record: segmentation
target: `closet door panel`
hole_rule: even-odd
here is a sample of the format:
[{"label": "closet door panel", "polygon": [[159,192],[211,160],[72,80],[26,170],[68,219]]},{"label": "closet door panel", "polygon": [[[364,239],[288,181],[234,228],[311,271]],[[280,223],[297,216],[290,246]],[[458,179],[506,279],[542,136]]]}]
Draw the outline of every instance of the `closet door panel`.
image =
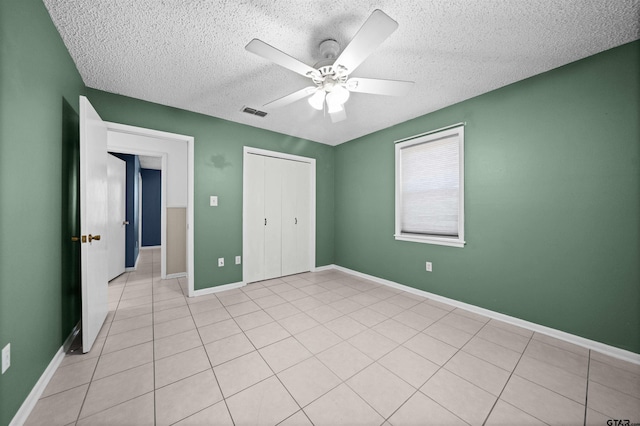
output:
[{"label": "closet door panel", "polygon": [[310,204],[311,183],[310,172],[311,166],[307,163],[301,163],[295,163],[296,202],[295,221],[296,234],[295,267],[295,273],[305,272],[310,270],[312,266],[311,262],[309,245],[311,232],[310,215],[311,217]]},{"label": "closet door panel", "polygon": [[297,248],[297,227],[296,222],[298,194],[297,169],[298,162],[284,160],[282,166],[283,175],[282,176],[282,276],[294,274],[299,272]]},{"label": "closet door panel", "polygon": [[282,276],[282,269],[281,265],[282,261],[282,181],[282,160],[271,157],[264,157],[264,213],[265,217],[264,228],[264,279],[268,279]]},{"label": "closet door panel", "polygon": [[248,234],[244,240],[247,245],[245,250],[244,269],[245,273],[243,278],[245,282],[254,282],[264,279],[264,271],[265,257],[264,259],[265,229],[264,221],[265,215],[264,209],[265,201],[265,182],[264,178],[265,168],[265,157],[257,155],[247,155],[245,161],[248,163],[244,165],[246,184],[245,188],[247,192],[245,199],[246,205],[244,210],[247,217],[245,218],[246,226],[245,230]]}]

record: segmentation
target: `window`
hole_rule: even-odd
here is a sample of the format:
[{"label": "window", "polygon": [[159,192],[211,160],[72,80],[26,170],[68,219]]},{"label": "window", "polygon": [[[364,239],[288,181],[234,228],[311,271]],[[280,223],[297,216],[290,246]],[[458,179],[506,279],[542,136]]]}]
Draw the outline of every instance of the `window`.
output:
[{"label": "window", "polygon": [[396,220],[395,239],[400,240],[463,247],[465,243],[464,234],[464,125],[456,126],[417,136],[397,142],[395,147],[396,167]]}]

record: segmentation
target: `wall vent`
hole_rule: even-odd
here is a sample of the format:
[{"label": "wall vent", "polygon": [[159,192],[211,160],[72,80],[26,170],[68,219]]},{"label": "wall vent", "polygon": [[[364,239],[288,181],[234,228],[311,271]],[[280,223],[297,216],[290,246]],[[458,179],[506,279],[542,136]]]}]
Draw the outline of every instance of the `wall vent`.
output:
[{"label": "wall vent", "polygon": [[258,110],[248,107],[243,107],[242,112],[244,112],[250,114],[255,115],[259,117],[264,117],[268,114],[266,112]]}]

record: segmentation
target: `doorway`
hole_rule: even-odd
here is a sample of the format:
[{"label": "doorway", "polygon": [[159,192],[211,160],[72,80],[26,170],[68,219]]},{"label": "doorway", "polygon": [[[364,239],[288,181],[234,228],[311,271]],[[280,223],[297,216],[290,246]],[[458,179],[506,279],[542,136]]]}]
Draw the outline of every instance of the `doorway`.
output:
[{"label": "doorway", "polygon": [[[194,137],[175,134],[120,124],[107,122],[108,139],[107,144],[108,151],[145,157],[154,157],[160,159],[161,178],[160,243],[161,279],[187,277],[189,297],[194,296],[193,272],[193,186],[193,151]],[[176,256],[185,258],[181,271],[172,270],[170,265],[167,271],[168,261]],[[173,220],[175,210],[183,212],[181,222]],[[177,231],[178,237],[174,237]]]}]

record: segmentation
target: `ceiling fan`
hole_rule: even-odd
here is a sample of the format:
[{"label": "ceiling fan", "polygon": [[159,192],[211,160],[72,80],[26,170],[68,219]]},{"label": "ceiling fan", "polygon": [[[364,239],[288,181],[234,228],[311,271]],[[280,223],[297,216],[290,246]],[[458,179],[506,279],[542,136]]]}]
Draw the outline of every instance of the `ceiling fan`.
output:
[{"label": "ceiling fan", "polygon": [[351,73],[385,40],[397,29],[398,23],[380,10],[375,10],[349,43],[339,55],[340,45],[333,39],[324,40],[320,45],[320,53],[324,59],[311,67],[258,39],[254,39],[245,46],[246,50],[271,61],[281,66],[311,79],[314,85],[306,87],[274,101],[267,103],[263,107],[276,108],[284,106],[307,97],[310,105],[317,110],[323,110],[325,105],[333,123],[346,119],[344,104],[349,98],[351,92],[395,96],[401,96],[407,93],[415,82],[351,77]]}]

